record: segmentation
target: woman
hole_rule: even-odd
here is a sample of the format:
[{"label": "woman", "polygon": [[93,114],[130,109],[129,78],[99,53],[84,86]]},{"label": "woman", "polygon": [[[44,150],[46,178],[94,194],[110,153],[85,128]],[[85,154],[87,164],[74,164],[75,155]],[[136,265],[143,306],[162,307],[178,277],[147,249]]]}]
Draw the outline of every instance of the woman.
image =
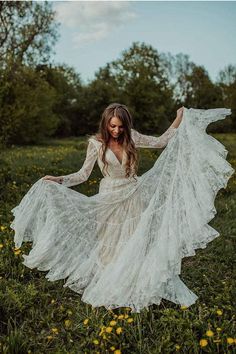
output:
[{"label": "woman", "polygon": [[[108,106],[103,113],[98,133],[88,139],[86,158],[80,171],[64,176],[44,176],[33,185],[17,207],[12,210],[15,218],[11,226],[15,231],[15,245],[20,248],[22,241],[33,241],[32,249],[28,255],[24,255],[24,264],[29,267],[48,272],[46,278],[51,281],[68,278],[64,286],[68,286],[74,291],[83,294],[81,299],[95,307],[104,306],[108,309],[124,306],[130,307],[134,313],[154,303],[159,304],[162,298],[181,305],[190,306],[199,298],[183,282],[179,277],[182,257],[195,255],[195,248],[205,248],[208,243],[220,234],[207,224],[215,215],[214,201],[217,191],[226,185],[234,170],[226,160],[227,151],[222,144],[212,137],[206,134],[205,129],[210,122],[223,118],[231,113],[230,109],[220,108],[207,110],[180,108],[177,112],[177,117],[168,129],[159,137],[143,135],[133,129],[132,117],[125,105],[115,103]],[[68,188],[88,180],[96,160],[103,174],[98,193],[90,197]],[[167,146],[156,161],[152,168],[141,176],[137,176],[138,157],[136,148],[162,148]]]}]

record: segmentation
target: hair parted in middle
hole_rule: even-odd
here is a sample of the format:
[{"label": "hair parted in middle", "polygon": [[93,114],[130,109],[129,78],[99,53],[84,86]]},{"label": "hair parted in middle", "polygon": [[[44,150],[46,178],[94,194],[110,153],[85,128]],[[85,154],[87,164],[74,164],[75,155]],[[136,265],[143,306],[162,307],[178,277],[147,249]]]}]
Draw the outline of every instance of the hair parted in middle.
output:
[{"label": "hair parted in middle", "polygon": [[131,136],[131,130],[133,127],[133,122],[132,117],[126,105],[118,103],[110,103],[105,109],[102,114],[102,117],[100,121],[98,131],[95,136],[102,144],[102,162],[104,163],[103,172],[105,167],[107,171],[108,164],[105,157],[105,156],[110,136],[108,129],[108,125],[110,120],[114,117],[120,118],[124,129],[122,133],[118,136],[118,141],[122,144],[126,154],[127,158],[125,166],[126,173],[125,177],[131,177],[137,174],[138,167],[139,161],[139,157],[137,149],[135,148],[135,144]]}]

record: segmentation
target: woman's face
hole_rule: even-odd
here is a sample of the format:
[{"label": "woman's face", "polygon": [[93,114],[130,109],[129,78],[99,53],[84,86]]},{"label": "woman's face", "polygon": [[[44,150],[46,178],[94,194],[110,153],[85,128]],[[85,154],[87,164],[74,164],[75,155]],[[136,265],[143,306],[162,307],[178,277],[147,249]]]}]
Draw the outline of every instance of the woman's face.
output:
[{"label": "woman's face", "polygon": [[124,128],[121,120],[117,117],[112,117],[108,123],[108,130],[110,134],[113,138],[118,138],[120,134],[122,134],[124,130]]}]

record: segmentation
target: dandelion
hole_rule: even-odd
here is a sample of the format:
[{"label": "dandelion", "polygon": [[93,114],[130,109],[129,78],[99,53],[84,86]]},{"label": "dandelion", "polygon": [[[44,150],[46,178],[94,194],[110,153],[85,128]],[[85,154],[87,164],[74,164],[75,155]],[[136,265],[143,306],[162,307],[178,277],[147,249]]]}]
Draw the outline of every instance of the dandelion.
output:
[{"label": "dandelion", "polygon": [[98,343],[100,342],[96,339],[92,341],[94,342],[93,343],[96,345],[100,344]]},{"label": "dandelion", "polygon": [[120,327],[119,326],[116,330],[116,333],[119,334],[122,332],[122,328]]},{"label": "dandelion", "polygon": [[205,332],[207,333],[206,334],[208,337],[212,337],[214,335],[213,331],[209,330]]},{"label": "dandelion", "polygon": [[64,323],[67,328],[70,327],[71,323],[72,323],[71,320],[68,319],[64,321]]},{"label": "dandelion", "polygon": [[114,354],[121,354],[121,351],[118,349],[114,351]]},{"label": "dandelion", "polygon": [[50,335],[48,336],[47,337],[48,340],[52,340],[53,338],[54,337]]},{"label": "dandelion", "polygon": [[84,325],[87,325],[89,321],[88,317],[87,319],[86,319],[83,321]]},{"label": "dandelion", "polygon": [[180,310],[184,310],[188,309],[188,307],[184,305],[183,304],[180,308],[182,309]]},{"label": "dandelion", "polygon": [[115,326],[117,322],[118,321],[113,320],[111,321],[110,322],[110,326]]},{"label": "dandelion", "polygon": [[0,249],[4,247],[4,246],[1,242],[0,247]]},{"label": "dandelion", "polygon": [[127,314],[125,314],[124,317],[126,319],[130,316]]},{"label": "dandelion", "polygon": [[123,319],[124,318],[124,314],[123,316],[122,314],[118,316],[118,319]]},{"label": "dandelion", "polygon": [[223,311],[219,309],[215,312],[220,316],[223,314]]},{"label": "dandelion", "polygon": [[110,332],[114,329],[112,327],[108,327],[104,330],[108,333],[112,333]]},{"label": "dandelion", "polygon": [[110,350],[114,351],[116,349],[114,348],[116,347],[112,346],[111,345]]},{"label": "dandelion", "polygon": [[53,328],[51,329],[53,333],[58,334],[58,332],[59,332],[57,328]]},{"label": "dandelion", "polygon": [[234,339],[230,337],[227,338],[227,343],[229,344],[233,344],[234,343]]},{"label": "dandelion", "polygon": [[127,321],[128,323],[132,323],[133,322],[133,318],[128,318]]},{"label": "dandelion", "polygon": [[201,347],[204,347],[208,345],[208,341],[205,339],[201,339],[200,342],[199,342]]}]

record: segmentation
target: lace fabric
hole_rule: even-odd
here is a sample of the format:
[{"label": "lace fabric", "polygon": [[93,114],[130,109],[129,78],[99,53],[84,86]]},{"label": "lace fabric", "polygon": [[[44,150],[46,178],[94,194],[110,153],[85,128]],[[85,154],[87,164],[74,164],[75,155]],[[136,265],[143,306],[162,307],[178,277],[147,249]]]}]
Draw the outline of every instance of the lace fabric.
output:
[{"label": "lace fabric", "polygon": [[[82,295],[81,300],[95,307],[104,306],[109,309],[125,306],[131,308],[133,312],[138,312],[152,304],[159,304],[162,298],[178,304],[189,306],[195,303],[198,298],[180,278],[182,257],[195,256],[195,249],[205,248],[208,243],[219,236],[219,232],[207,224],[216,215],[214,200],[219,189],[226,188],[228,180],[235,171],[226,159],[227,151],[224,145],[206,133],[205,129],[209,123],[223,118],[232,113],[230,109],[221,108],[209,110],[184,109],[183,119],[179,127],[160,143],[160,137],[146,138],[143,134],[132,132],[136,137],[136,144],[140,146],[162,146],[168,142],[165,148],[150,169],[136,179],[124,177],[124,165],[120,163],[111,151],[107,149],[107,157],[110,175],[105,175],[100,182],[98,193],[89,197],[56,182],[40,179],[34,183],[18,205],[10,211],[15,215],[11,226],[15,231],[14,239],[16,247],[20,247],[23,242],[32,241],[32,248],[28,255],[23,255],[25,266],[48,272],[46,278],[50,281],[66,279],[64,286]],[[86,174],[79,173],[79,178],[87,178],[96,159],[101,162],[94,150],[99,151],[101,143],[91,138],[89,146],[93,152],[85,165],[89,167]]]},{"label": "lace fabric", "polygon": [[[90,138],[88,142],[86,157],[83,165],[80,170],[74,173],[68,175],[62,176],[63,179],[62,184],[67,187],[75,186],[86,181],[89,177],[93,169],[95,163],[98,158],[99,160],[99,166],[102,172],[103,163],[101,159],[101,155],[99,153],[99,146],[101,146],[100,142],[93,138]],[[131,135],[136,147],[151,148],[162,148],[166,146],[171,138],[175,133],[177,129],[170,126],[160,137],[156,137],[142,134],[135,130],[136,129],[131,129]],[[109,150],[112,154],[114,153]]]}]

